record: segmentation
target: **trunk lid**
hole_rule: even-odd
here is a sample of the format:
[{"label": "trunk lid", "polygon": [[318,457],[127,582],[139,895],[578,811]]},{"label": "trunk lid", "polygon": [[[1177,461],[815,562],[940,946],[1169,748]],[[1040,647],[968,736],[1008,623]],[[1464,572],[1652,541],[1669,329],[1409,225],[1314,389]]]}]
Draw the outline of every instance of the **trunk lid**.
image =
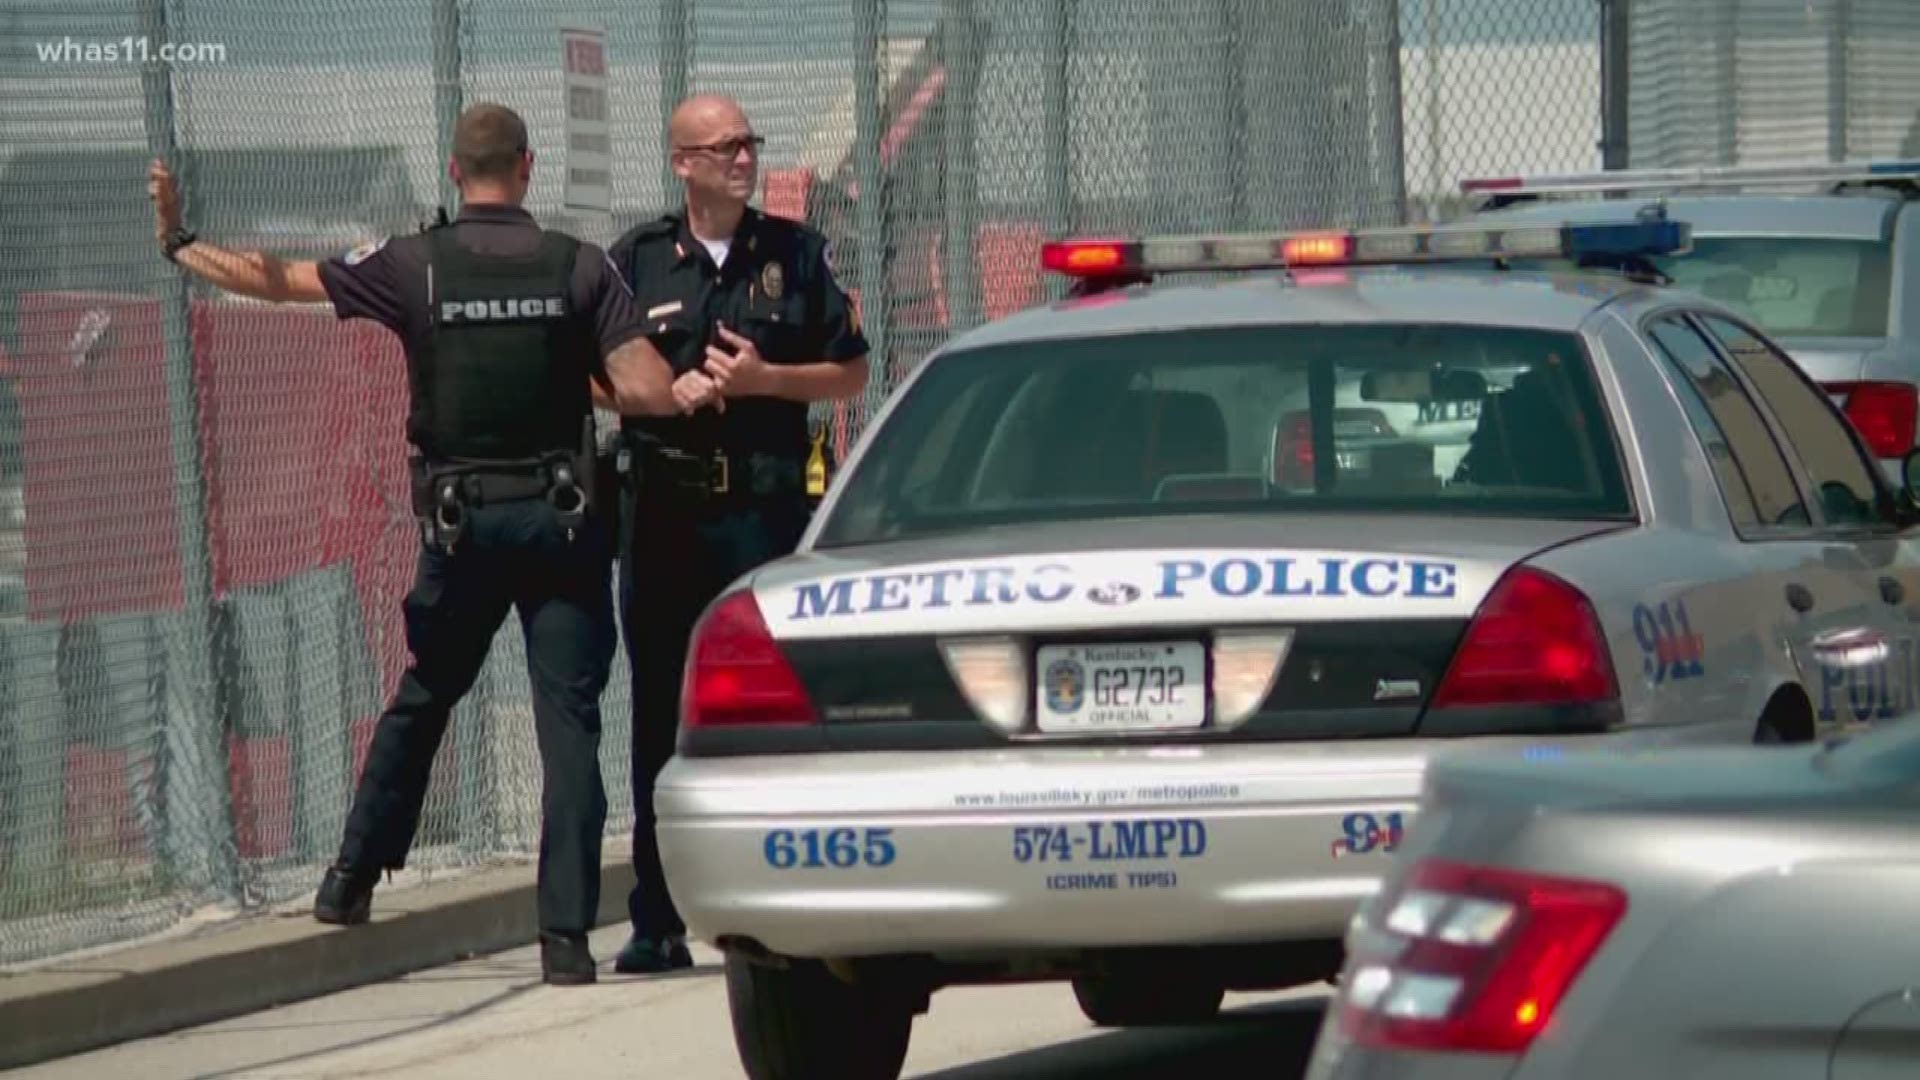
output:
[{"label": "trunk lid", "polygon": [[[1038,732],[1035,720],[1048,700],[1078,702],[1078,695],[1138,706],[1128,723],[1146,724],[1148,712],[1174,729],[1124,731],[1172,741],[1303,739],[1413,734],[1474,610],[1506,569],[1543,550],[1620,527],[1616,523],[1364,515],[1271,515],[1051,524],[797,554],[762,569],[750,583],[764,618],[809,693],[835,746],[867,748],[1004,745],[1006,739],[1095,742],[1124,733],[1113,729]],[[1223,661],[1221,639],[1236,632],[1291,635],[1272,677],[1244,722],[1221,730],[1212,691],[1198,695],[1206,716],[1172,720],[1169,682],[1213,687]],[[993,723],[945,645],[994,638],[1021,666],[1000,676],[1019,683],[1023,716]],[[1142,645],[1131,657],[1115,646]]]}]

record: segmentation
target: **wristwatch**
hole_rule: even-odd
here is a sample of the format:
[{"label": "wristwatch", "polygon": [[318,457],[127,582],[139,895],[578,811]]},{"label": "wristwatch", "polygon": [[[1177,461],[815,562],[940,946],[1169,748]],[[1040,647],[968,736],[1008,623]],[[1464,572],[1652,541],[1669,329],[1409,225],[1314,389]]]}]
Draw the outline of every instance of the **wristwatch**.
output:
[{"label": "wristwatch", "polygon": [[176,256],[179,250],[197,241],[197,235],[193,232],[182,227],[178,227],[165,236],[163,243],[163,256],[170,262],[176,262]]}]

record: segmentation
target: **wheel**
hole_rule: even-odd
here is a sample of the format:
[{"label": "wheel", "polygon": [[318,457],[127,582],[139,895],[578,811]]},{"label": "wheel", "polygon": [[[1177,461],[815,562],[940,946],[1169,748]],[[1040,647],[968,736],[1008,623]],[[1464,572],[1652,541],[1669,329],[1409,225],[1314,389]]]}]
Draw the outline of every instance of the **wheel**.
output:
[{"label": "wheel", "polygon": [[1812,741],[1816,734],[1811,705],[1802,692],[1784,688],[1770,700],[1756,725],[1754,744],[1775,746],[1799,744]]},{"label": "wheel", "polygon": [[915,1013],[911,1003],[897,995],[844,982],[815,962],[794,960],[784,969],[756,962],[734,951],[725,956],[726,985],[736,1045],[749,1080],[898,1080],[903,1068]]},{"label": "wheel", "polygon": [[1142,974],[1133,976],[1083,976],[1073,981],[1074,994],[1083,1014],[1097,1026],[1124,1027],[1201,1023],[1216,1017],[1224,997],[1224,989],[1218,985],[1195,980],[1158,978]]}]

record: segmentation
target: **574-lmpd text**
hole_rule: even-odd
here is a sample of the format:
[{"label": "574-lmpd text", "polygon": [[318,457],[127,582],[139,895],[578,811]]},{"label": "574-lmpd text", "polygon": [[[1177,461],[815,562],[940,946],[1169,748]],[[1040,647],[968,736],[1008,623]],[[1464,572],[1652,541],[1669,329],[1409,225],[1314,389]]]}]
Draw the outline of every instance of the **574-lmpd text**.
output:
[{"label": "574-lmpd text", "polygon": [[1067,863],[1071,862],[1156,861],[1198,858],[1206,853],[1208,836],[1205,822],[1192,818],[1163,818],[1114,821],[1091,821],[1059,825],[1015,826],[1012,831],[1012,853],[1016,863],[1043,862]]}]

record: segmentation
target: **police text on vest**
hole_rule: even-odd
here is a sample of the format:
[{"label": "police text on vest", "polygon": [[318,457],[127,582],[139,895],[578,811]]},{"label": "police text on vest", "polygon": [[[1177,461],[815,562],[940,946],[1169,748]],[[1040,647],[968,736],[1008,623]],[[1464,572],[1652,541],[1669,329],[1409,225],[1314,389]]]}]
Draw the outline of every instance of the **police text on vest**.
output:
[{"label": "police text on vest", "polygon": [[440,304],[440,315],[443,322],[464,321],[468,322],[497,321],[531,318],[551,318],[565,316],[565,301],[562,296],[480,300],[446,300]]}]

